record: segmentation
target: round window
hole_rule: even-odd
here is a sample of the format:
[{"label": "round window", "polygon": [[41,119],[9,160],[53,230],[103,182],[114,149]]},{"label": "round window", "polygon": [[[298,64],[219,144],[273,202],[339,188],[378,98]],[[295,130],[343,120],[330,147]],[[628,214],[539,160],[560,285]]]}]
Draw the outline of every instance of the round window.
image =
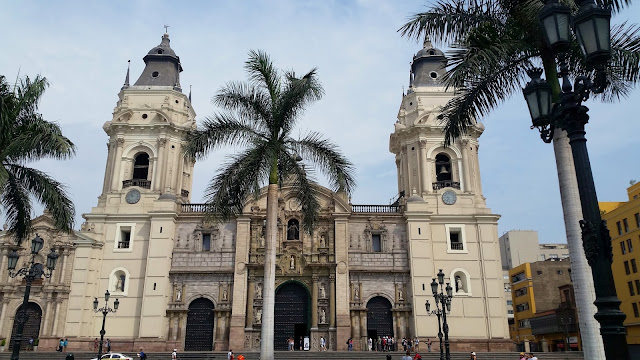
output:
[{"label": "round window", "polygon": [[438,77],[438,74],[435,72],[431,72],[430,75],[430,77],[434,79]]},{"label": "round window", "polygon": [[150,75],[155,78],[159,76],[159,72],[155,71]]},{"label": "round window", "polygon": [[157,54],[163,54],[163,50],[162,49],[158,49],[157,52]]},{"label": "round window", "polygon": [[149,116],[146,114],[142,114],[142,118],[145,119]]}]

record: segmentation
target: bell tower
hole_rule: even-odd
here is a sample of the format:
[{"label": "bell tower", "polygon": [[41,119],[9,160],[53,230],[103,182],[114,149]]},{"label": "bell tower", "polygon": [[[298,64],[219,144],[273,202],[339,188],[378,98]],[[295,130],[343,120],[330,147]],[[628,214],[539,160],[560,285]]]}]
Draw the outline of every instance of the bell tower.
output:
[{"label": "bell tower", "polygon": [[394,130],[390,137],[390,151],[396,155],[398,185],[398,193],[408,198],[412,196],[422,197],[425,201],[434,202],[437,194],[449,190],[458,195],[474,198],[474,203],[480,203],[484,206],[482,195],[478,165],[478,139],[485,127],[478,123],[459,139],[449,146],[444,146],[444,126],[438,121],[438,116],[443,106],[455,96],[455,89],[448,89],[440,82],[446,72],[447,58],[442,51],[432,46],[428,38],[424,43],[423,48],[415,54],[411,66],[409,88],[403,96]]}]

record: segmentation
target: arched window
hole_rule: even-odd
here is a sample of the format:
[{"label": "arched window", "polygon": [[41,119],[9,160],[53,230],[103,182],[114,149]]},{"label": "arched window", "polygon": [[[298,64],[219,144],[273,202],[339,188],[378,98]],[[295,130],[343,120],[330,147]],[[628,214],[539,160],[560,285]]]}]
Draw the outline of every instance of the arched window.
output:
[{"label": "arched window", "polygon": [[298,240],[300,239],[299,232],[299,221],[296,219],[292,219],[288,221],[287,230],[287,240]]},{"label": "arched window", "polygon": [[441,153],[435,156],[437,157],[435,159],[436,171],[437,182],[444,181],[452,181],[451,165],[451,161],[448,155],[444,154],[445,153]]},{"label": "arched window", "polygon": [[145,153],[139,153],[135,158],[134,162],[133,179],[139,179],[146,180],[148,179],[149,163],[149,155]]}]

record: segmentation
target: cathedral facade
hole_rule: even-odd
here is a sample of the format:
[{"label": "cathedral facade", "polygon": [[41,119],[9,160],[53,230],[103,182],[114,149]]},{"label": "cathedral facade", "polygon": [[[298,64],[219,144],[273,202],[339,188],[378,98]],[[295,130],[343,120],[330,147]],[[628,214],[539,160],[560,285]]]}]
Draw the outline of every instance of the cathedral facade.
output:
[{"label": "cathedral facade", "polygon": [[[55,347],[56,338],[67,337],[73,347],[91,349],[102,325],[102,314],[93,312],[93,299],[102,299],[106,290],[121,302],[117,313],[107,316],[106,335],[118,349],[210,351],[215,350],[259,350],[262,312],[266,188],[259,198],[248,202],[240,216],[224,224],[211,221],[205,212],[207,206],[191,202],[194,163],[184,157],[182,151],[186,134],[197,125],[189,97],[182,92],[179,77],[182,66],[165,33],[160,43],[144,56],[146,67],[136,82],[131,86],[128,72],[111,119],[102,126],[109,137],[103,187],[96,206],[86,215],[82,229],[71,235],[56,233],[47,213],[33,222],[46,247],[58,248],[63,256],[53,278],[34,285],[29,310],[32,314],[26,337],[34,335],[41,339],[41,346]],[[410,89],[403,96],[389,148],[396,158],[399,197],[390,205],[353,205],[346,194],[321,188],[321,210],[313,235],[302,231],[300,205],[285,185],[279,195],[275,309],[275,350],[286,350],[288,338],[308,338],[311,350],[319,350],[321,337],[326,338],[328,350],[346,350],[346,339],[353,338],[355,350],[366,348],[367,339],[385,336],[430,338],[437,343],[438,319],[426,313],[425,302],[433,299],[430,283],[441,268],[453,289],[451,312],[448,316],[452,349],[510,350],[497,231],[498,216],[490,211],[482,194],[477,141],[484,129],[480,123],[449,147],[444,147],[442,127],[437,121],[438,110],[455,95],[438,84],[447,60],[443,53],[428,42],[413,58]],[[0,336],[9,339],[24,287],[20,281],[7,276],[5,254],[15,245],[6,235],[2,239]]]}]

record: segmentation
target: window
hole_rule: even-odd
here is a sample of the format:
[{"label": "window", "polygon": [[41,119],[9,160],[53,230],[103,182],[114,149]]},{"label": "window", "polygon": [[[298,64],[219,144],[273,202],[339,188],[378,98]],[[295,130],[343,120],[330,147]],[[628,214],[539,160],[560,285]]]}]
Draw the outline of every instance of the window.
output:
[{"label": "window", "polygon": [[509,276],[510,275],[506,274],[504,275],[503,276],[504,281],[505,280],[509,280]]},{"label": "window", "polygon": [[529,328],[530,326],[530,319],[525,319],[523,320],[519,320],[519,327],[522,328]]},{"label": "window", "polygon": [[441,154],[436,155],[435,161],[436,171],[436,179],[438,182],[445,181],[451,181],[452,179],[451,166],[451,162],[449,156],[443,153],[439,153]]},{"label": "window", "polygon": [[509,314],[513,315],[514,313],[514,311],[512,310],[508,310],[508,314]]},{"label": "window", "polygon": [[544,273],[540,270],[538,270],[537,273],[537,275],[541,275]]},{"label": "window", "polygon": [[631,239],[627,239],[626,241],[628,250],[630,254],[633,251],[633,247]]},{"label": "window", "polygon": [[635,303],[632,303],[633,310],[634,312],[634,316],[636,317],[640,317],[640,313],[639,312],[637,303],[633,302]]},{"label": "window", "polygon": [[620,242],[621,252],[623,255],[626,254],[626,248],[625,243],[626,242],[622,241]]},{"label": "window", "polygon": [[631,259],[631,265],[632,271],[633,273],[637,273],[637,267],[635,259]]},{"label": "window", "polygon": [[546,256],[543,254],[540,255],[540,260],[544,261],[545,259],[546,261]]},{"label": "window", "polygon": [[521,288],[514,291],[516,297],[522,296],[527,294],[527,288],[525,287],[523,288]]},{"label": "window", "polygon": [[628,261],[624,261],[625,272],[627,276],[628,275],[630,274],[630,270],[629,263]]},{"label": "window", "polygon": [[636,223],[636,227],[639,228],[640,228],[640,213],[638,213],[634,214],[634,215]]},{"label": "window", "polygon": [[636,293],[640,294],[640,280],[637,280],[636,278],[635,283],[636,289]]},{"label": "window", "polygon": [[632,281],[628,281],[628,285],[630,296],[634,296],[635,295],[634,286]]},{"label": "window", "polygon": [[561,270],[557,270],[557,274],[560,275],[564,274],[563,273],[563,271]]},{"label": "window", "polygon": [[445,225],[447,240],[448,249],[447,253],[467,253],[468,251],[466,244],[464,229],[465,225],[461,224],[459,225]]},{"label": "window", "polygon": [[520,272],[512,277],[512,283],[515,283],[525,279],[525,275],[524,272]]},{"label": "window", "polygon": [[211,234],[203,234],[202,237],[202,251],[210,251],[211,247]]},{"label": "window", "polygon": [[552,259],[558,259],[558,254],[549,254],[549,258]]},{"label": "window", "polygon": [[618,234],[621,235],[622,235],[623,231],[622,233],[622,227],[620,222],[619,220],[616,224],[617,226]]},{"label": "window", "polygon": [[130,248],[131,231],[130,228],[128,229],[121,229],[120,239],[117,245],[118,250],[119,249],[126,249]]},{"label": "window", "polygon": [[525,311],[529,309],[529,305],[528,303],[524,303],[516,306],[516,311],[519,312]]},{"label": "window", "polygon": [[513,300],[507,300],[507,305],[511,306],[513,304],[512,301]]},{"label": "window", "polygon": [[627,218],[625,218],[623,219],[624,233],[629,232],[629,226]]},{"label": "window", "polygon": [[381,246],[381,235],[379,234],[372,234],[372,251],[375,252],[380,252],[382,251]]},{"label": "window", "polygon": [[148,179],[149,163],[149,155],[145,153],[140,153],[135,157],[133,175],[132,179],[137,179],[146,180]]}]

